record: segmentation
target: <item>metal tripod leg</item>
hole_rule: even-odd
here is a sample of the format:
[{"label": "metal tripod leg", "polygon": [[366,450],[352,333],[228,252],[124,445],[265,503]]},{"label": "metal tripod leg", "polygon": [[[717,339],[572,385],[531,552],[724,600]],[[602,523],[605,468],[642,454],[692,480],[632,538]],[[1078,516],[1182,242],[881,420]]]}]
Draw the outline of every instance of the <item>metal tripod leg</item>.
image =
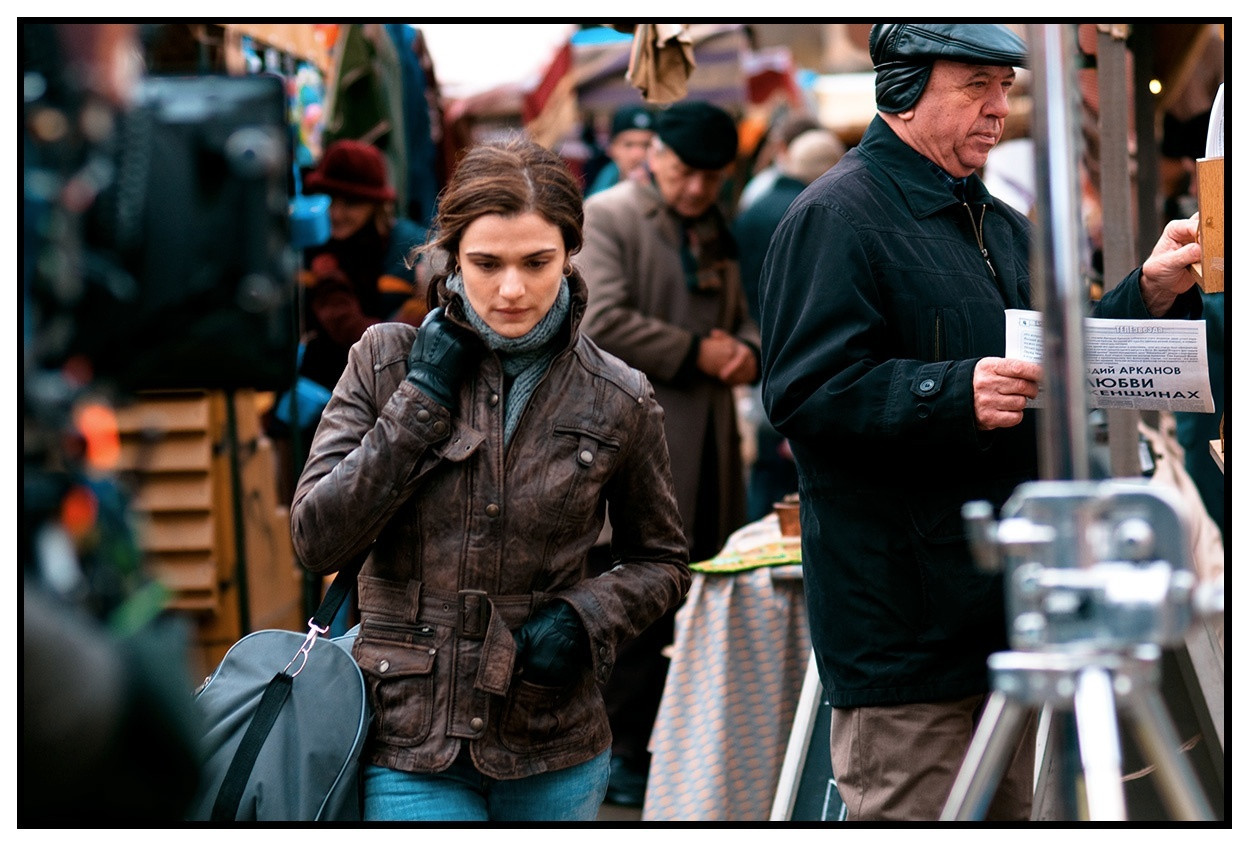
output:
[{"label": "metal tripod leg", "polygon": [[989,698],[949,797],[939,819],[943,821],[983,820],[1004,772],[1019,742],[1021,730],[1029,707],[1011,700],[1000,691],[994,691]]},{"label": "metal tripod leg", "polygon": [[1212,821],[1216,819],[1197,778],[1189,764],[1179,751],[1181,742],[1168,715],[1161,696],[1153,689],[1137,688],[1127,699],[1131,714],[1134,733],[1145,752],[1156,765],[1157,783],[1164,801],[1173,817],[1179,820]]},{"label": "metal tripod leg", "polygon": [[1115,695],[1110,674],[1104,668],[1090,667],[1078,672],[1073,700],[1080,758],[1084,777],[1089,821],[1123,821],[1127,818],[1122,780],[1122,763],[1116,715]]},{"label": "metal tripod leg", "polygon": [[941,816],[942,821],[983,819],[1020,736],[1020,729],[1031,705],[1049,705],[1073,710],[1089,820],[1126,820],[1117,709],[1126,709],[1142,751],[1155,763],[1159,788],[1170,813],[1177,820],[1216,820],[1213,811],[1189,762],[1180,753],[1180,741],[1157,689],[1159,649],[1145,644],[1129,655],[1118,653],[1071,653],[1003,652],[989,657],[994,687]]}]

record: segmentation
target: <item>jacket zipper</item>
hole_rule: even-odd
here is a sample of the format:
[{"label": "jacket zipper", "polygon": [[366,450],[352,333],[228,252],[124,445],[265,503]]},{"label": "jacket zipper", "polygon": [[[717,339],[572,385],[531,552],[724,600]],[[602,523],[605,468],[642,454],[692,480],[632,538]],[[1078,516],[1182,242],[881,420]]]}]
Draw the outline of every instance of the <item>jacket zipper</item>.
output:
[{"label": "jacket zipper", "polygon": [[994,267],[991,261],[983,240],[983,225],[986,208],[985,204],[981,206],[981,217],[979,223],[974,217],[969,205],[966,202],[962,204],[968,213],[981,254],[994,280],[997,281],[997,275]]}]

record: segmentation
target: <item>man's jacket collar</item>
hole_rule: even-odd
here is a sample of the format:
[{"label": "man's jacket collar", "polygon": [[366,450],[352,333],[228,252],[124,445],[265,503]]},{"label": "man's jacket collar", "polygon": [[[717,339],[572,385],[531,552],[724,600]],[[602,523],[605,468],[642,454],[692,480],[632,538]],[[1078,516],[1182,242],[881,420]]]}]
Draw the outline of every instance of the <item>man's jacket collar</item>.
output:
[{"label": "man's jacket collar", "polygon": [[[858,146],[863,155],[882,170],[899,188],[914,216],[919,220],[959,202],[939,175],[934,172],[923,156],[900,139],[889,125],[878,115],[873,118]],[[970,204],[993,204],[993,198],[975,172],[966,179],[966,193]]]}]

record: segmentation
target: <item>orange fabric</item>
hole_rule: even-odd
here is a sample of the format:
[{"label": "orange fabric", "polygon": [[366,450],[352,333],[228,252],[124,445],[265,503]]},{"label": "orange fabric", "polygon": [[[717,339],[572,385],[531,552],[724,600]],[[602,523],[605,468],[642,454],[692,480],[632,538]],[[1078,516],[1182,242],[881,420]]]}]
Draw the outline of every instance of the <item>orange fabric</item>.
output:
[{"label": "orange fabric", "polygon": [[377,284],[377,290],[384,294],[408,294],[413,292],[413,286],[412,282],[393,275],[385,274],[379,277]]},{"label": "orange fabric", "polygon": [[406,301],[394,315],[393,320],[399,322],[407,323],[414,326],[419,326],[429,311],[424,301],[417,297],[413,297]]}]

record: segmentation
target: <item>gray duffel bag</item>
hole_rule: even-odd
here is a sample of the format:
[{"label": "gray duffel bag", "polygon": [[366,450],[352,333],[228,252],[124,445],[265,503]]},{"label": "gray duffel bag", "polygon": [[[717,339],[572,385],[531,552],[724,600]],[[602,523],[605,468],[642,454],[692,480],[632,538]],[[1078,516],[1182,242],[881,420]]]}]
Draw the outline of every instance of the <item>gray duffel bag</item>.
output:
[{"label": "gray duffel bag", "polygon": [[354,580],[360,564],[339,572],[305,634],[282,630],[263,630],[247,635],[234,644],[195,696],[204,726],[201,783],[187,817],[194,821],[351,821],[361,820],[360,758],[371,718],[363,677],[350,651],[356,630],[334,639],[322,639]]}]

